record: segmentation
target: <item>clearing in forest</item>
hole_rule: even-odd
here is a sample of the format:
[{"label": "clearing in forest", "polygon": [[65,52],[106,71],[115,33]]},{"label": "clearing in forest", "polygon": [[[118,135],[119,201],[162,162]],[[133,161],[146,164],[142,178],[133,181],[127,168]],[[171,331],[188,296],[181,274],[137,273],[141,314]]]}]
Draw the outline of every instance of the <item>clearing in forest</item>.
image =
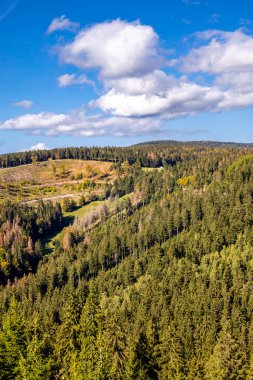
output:
[{"label": "clearing in forest", "polygon": [[39,162],[34,164],[24,165],[12,168],[6,168],[0,169],[0,200],[5,199],[7,195],[16,201],[27,201],[39,199],[47,199],[52,197],[52,201],[59,196],[63,196],[68,194],[79,195],[84,192],[90,192],[95,190],[99,191],[107,182],[112,182],[116,174],[110,162],[74,160],[68,159],[65,160],[51,160],[43,162]]}]

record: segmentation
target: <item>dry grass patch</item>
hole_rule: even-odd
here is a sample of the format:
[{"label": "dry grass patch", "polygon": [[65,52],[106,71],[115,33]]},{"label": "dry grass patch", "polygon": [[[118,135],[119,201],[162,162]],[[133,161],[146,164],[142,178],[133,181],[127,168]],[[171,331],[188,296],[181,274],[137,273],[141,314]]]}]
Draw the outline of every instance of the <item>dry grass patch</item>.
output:
[{"label": "dry grass patch", "polygon": [[72,193],[79,193],[91,187],[93,189],[102,187],[106,182],[110,182],[115,179],[116,175],[110,162],[91,161],[73,160],[51,160],[34,164],[25,165],[12,168],[6,168],[0,169],[0,200],[9,197],[18,201],[22,201],[48,197],[50,195],[54,196]]},{"label": "dry grass patch", "polygon": [[83,176],[78,179],[87,178],[111,177],[115,174],[111,169],[111,163],[107,162],[74,160],[49,160],[49,161],[15,167],[13,168],[6,168],[0,169],[0,182],[19,182],[30,185],[34,184],[45,184],[47,183],[54,184],[60,181],[65,181],[70,180],[81,174]]}]

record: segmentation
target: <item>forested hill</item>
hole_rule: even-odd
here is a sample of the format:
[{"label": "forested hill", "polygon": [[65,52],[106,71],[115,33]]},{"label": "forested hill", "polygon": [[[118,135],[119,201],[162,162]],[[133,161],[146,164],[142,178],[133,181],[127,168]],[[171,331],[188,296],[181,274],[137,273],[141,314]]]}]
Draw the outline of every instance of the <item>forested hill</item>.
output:
[{"label": "forested hill", "polygon": [[98,220],[92,215],[77,219],[62,231],[55,242],[53,252],[47,255],[40,252],[39,237],[49,233],[62,218],[61,207],[56,204],[29,206],[4,202],[0,211],[0,272],[3,280],[0,290],[0,379],[137,380],[212,380],[253,379],[253,155],[251,149],[223,147],[183,146],[163,147],[153,145],[139,148],[102,148],[105,155],[115,156],[117,177],[104,188],[103,200],[110,202],[110,207],[104,208]]},{"label": "forested hill", "polygon": [[132,146],[144,146],[149,145],[154,146],[154,145],[171,146],[190,146],[194,147],[198,146],[218,148],[224,147],[237,148],[253,148],[253,143],[240,143],[232,142],[210,141],[206,140],[200,141],[186,141],[166,140],[153,140],[155,141],[150,141],[139,143]]},{"label": "forested hill", "polygon": [[69,159],[94,160],[114,162],[115,163],[122,163],[126,160],[129,164],[133,164],[138,161],[142,166],[149,167],[158,167],[164,165],[164,163],[173,164],[177,161],[183,160],[186,156],[190,157],[196,155],[196,152],[203,151],[208,154],[210,149],[241,149],[252,150],[253,144],[243,144],[206,141],[198,142],[183,142],[168,140],[160,140],[162,141],[147,142],[127,147],[73,147],[59,148],[37,151],[29,151],[14,153],[0,155],[0,168],[12,167],[50,160]]}]

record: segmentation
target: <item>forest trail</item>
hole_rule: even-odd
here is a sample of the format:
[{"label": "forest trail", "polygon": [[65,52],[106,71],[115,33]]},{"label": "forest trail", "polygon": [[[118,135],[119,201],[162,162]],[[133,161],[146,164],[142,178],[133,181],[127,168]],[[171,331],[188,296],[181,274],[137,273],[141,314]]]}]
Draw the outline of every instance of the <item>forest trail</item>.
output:
[{"label": "forest trail", "polygon": [[21,203],[22,205],[27,204],[33,204],[40,201],[46,202],[44,201],[55,201],[60,200],[66,198],[72,198],[84,195],[86,194],[82,192],[80,193],[73,193],[62,195],[54,196],[50,197],[46,197],[32,200],[26,201]]}]

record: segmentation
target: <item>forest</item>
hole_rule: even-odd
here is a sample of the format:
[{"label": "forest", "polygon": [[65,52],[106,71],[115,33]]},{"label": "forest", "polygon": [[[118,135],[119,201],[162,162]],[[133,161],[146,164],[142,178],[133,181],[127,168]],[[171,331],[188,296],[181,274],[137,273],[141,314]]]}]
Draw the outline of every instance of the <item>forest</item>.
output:
[{"label": "forest", "polygon": [[[9,154],[0,156],[0,169],[57,159],[106,161],[112,164],[116,174],[112,181],[104,184],[99,196],[100,210],[75,219],[68,225],[63,224],[66,202],[39,201],[33,204],[3,199],[0,210],[0,380],[189,380],[253,380],[253,151],[251,146],[203,143],[177,144],[162,141],[158,144],[152,143],[122,148],[69,148]],[[52,252],[46,253],[42,240],[60,229],[61,233],[56,236]]]}]

